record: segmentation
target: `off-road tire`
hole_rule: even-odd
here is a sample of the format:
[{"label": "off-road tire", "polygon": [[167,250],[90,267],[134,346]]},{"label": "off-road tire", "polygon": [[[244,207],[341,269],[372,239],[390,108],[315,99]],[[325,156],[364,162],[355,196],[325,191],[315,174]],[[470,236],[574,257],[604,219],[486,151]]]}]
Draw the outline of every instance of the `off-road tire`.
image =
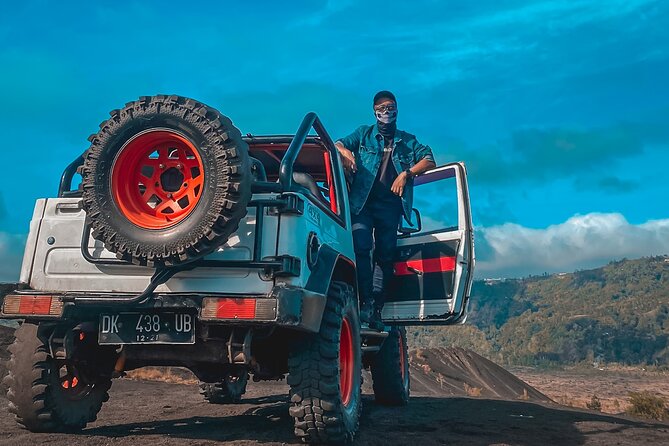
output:
[{"label": "off-road tire", "polygon": [[8,388],[9,412],[14,414],[17,422],[23,427],[33,432],[71,432],[83,429],[87,423],[95,421],[103,403],[109,400],[108,390],[111,386],[111,379],[101,377],[93,384],[77,384],[85,387],[76,393],[62,387],[55,359],[51,356],[49,347],[38,332],[39,326],[25,322],[17,329],[15,341],[9,348],[12,355],[8,365],[9,372],[4,381]]},{"label": "off-road tire", "polygon": [[[358,428],[362,406],[361,393],[361,358],[360,325],[357,305],[352,286],[341,282],[333,282],[330,287],[319,333],[302,335],[290,352],[289,359],[289,374],[287,381],[290,386],[290,395],[291,405],[289,412],[295,423],[295,434],[305,442],[312,443],[342,444],[351,442]],[[352,370],[350,385],[348,396],[348,404],[344,404],[347,395],[343,395],[340,374],[340,354],[352,359],[349,370]],[[343,352],[341,347],[344,343],[341,339],[342,329],[350,333],[350,352]]]},{"label": "off-road tire", "polygon": [[[214,109],[191,99],[178,96],[159,95],[147,97],[128,103],[121,109],[110,112],[111,117],[100,124],[100,130],[89,137],[91,145],[84,154],[84,163],[77,171],[82,175],[83,207],[91,224],[93,237],[104,243],[105,248],[115,253],[118,258],[140,265],[155,266],[182,264],[199,258],[211,252],[226,241],[237,228],[246,211],[251,195],[251,176],[247,145],[243,140],[240,132],[229,119]],[[153,227],[132,221],[117,201],[118,194],[126,189],[112,184],[123,182],[116,180],[114,166],[127,156],[121,156],[123,151],[133,150],[132,143],[150,132],[172,135],[194,149],[204,170],[194,175],[203,175],[201,189],[195,189],[197,200],[193,198],[190,210],[173,223]],[[155,177],[146,184],[156,181],[155,186],[159,187],[159,180]],[[135,213],[142,217],[141,210]],[[127,190],[135,190],[128,185]]]},{"label": "off-road tire", "polygon": [[240,402],[243,395],[245,393],[248,380],[248,375],[245,371],[242,376],[228,375],[222,382],[212,383],[200,383],[200,392],[206,401],[213,404],[235,404]]},{"label": "off-road tire", "polygon": [[404,327],[393,327],[384,341],[380,350],[373,358],[370,365],[375,399],[379,404],[394,406],[402,406],[408,404],[410,393],[410,379],[406,331]]}]

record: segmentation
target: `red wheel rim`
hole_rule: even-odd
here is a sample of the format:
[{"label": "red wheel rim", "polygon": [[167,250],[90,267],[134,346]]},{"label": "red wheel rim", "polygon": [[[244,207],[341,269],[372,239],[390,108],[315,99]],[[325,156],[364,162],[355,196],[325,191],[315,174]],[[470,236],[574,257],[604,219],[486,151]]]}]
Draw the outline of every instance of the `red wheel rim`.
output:
[{"label": "red wheel rim", "polygon": [[61,386],[65,389],[73,389],[77,386],[79,382],[77,377],[75,376],[74,376],[70,378],[66,378],[61,381]]},{"label": "red wheel rim", "polygon": [[187,217],[197,205],[201,197],[204,177],[203,162],[193,143],[178,133],[168,130],[153,130],[139,135],[129,141],[117,156],[112,169],[111,188],[115,202],[123,215],[134,224],[145,229],[163,229],[175,225]]},{"label": "red wheel rim", "polygon": [[342,398],[342,404],[346,407],[349,403],[352,395],[354,375],[354,353],[352,339],[352,332],[350,324],[348,320],[345,317],[342,322],[340,337],[340,386]]},{"label": "red wheel rim", "polygon": [[58,361],[62,364],[56,365],[57,369],[54,372],[56,375],[62,391],[66,395],[68,399],[76,400],[84,397],[89,394],[92,388],[92,385],[82,381],[75,366],[63,363],[63,361]]},{"label": "red wheel rim", "polygon": [[400,368],[402,381],[405,382],[406,373],[405,369],[406,365],[406,361],[404,349],[403,340],[401,334],[400,335],[398,339],[399,348]]}]

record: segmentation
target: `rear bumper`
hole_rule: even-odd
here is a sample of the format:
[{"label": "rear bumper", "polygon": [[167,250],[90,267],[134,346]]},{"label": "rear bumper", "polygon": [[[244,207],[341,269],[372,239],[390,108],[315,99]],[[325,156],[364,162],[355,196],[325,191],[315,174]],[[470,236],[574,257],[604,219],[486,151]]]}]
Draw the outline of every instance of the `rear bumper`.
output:
[{"label": "rear bumper", "polygon": [[[94,295],[81,293],[69,293],[60,295],[35,291],[26,289],[17,291],[17,284],[8,284],[7,289],[0,294],[0,317],[7,319],[63,320],[84,321],[97,321],[100,314],[112,312],[128,312],[144,310],[191,310],[197,317],[200,323],[236,326],[276,326],[311,332],[315,332],[319,330],[326,299],[325,295],[294,287],[280,285],[273,288],[269,295],[227,295],[188,293],[159,293],[143,303],[124,303],[123,300],[130,301],[135,295],[114,293],[95,293]],[[9,314],[5,313],[4,297],[8,294],[31,296],[48,294],[62,301],[62,314],[53,316],[34,314]],[[212,298],[220,301],[255,300],[254,310],[252,314],[235,315],[231,317],[202,317],[203,300]],[[85,301],[92,297],[96,297],[94,305]],[[109,304],[102,303],[106,297],[111,300]]]}]

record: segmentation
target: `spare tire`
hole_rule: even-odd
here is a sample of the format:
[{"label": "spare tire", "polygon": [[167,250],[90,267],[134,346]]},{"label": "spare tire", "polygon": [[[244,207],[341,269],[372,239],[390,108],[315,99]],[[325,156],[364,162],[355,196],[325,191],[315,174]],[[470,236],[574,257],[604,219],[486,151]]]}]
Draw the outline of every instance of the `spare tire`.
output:
[{"label": "spare tire", "polygon": [[106,249],[115,253],[118,258],[140,265],[153,266],[169,266],[190,262],[211,252],[227,240],[237,228],[246,211],[251,194],[250,190],[251,176],[247,145],[230,120],[214,109],[191,99],[177,96],[157,95],[128,103],[121,109],[110,112],[111,118],[101,123],[99,132],[89,137],[91,145],[84,155],[84,165],[78,170],[82,176],[83,206],[89,220],[94,238],[103,242]]}]

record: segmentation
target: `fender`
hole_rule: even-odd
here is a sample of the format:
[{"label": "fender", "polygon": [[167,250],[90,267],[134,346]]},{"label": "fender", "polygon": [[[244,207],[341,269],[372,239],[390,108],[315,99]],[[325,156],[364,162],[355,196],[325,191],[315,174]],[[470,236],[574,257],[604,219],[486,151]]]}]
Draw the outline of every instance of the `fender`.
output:
[{"label": "fender", "polygon": [[300,288],[283,285],[275,286],[271,294],[277,301],[277,322],[283,325],[290,326],[312,332],[319,332],[325,307],[328,290],[332,280],[341,280],[351,284],[356,288],[355,265],[353,261],[344,256],[328,245],[321,245],[318,249],[315,262],[310,266],[311,274],[304,288]]},{"label": "fender", "polygon": [[[352,260],[338,252],[329,245],[323,244],[318,251],[317,259],[304,289],[321,294],[326,295],[330,284],[332,280],[342,280],[352,284],[357,293],[357,285],[355,271],[355,264]],[[343,264],[344,268],[337,267]]]}]

